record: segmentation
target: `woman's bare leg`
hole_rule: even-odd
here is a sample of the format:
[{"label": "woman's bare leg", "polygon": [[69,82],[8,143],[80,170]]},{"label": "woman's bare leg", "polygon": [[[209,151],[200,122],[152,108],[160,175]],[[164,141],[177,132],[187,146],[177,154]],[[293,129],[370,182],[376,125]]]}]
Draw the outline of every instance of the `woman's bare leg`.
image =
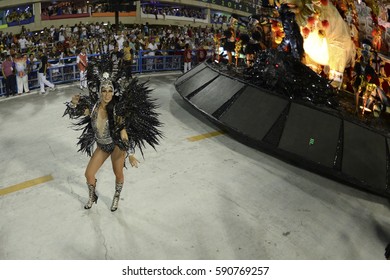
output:
[{"label": "woman's bare leg", "polygon": [[116,146],[112,154],[111,155],[112,167],[116,178],[115,187],[115,192],[112,203],[111,207],[111,211],[116,211],[118,207],[119,200],[121,191],[123,187],[124,177],[123,171],[125,158],[126,156],[126,152],[122,151]]},{"label": "woman's bare leg", "polygon": [[109,156],[109,154],[105,152],[98,147],[97,148],[94,152],[89,162],[85,171],[85,176],[88,184],[96,185],[95,184],[96,179],[95,176],[97,172]]},{"label": "woman's bare leg", "polygon": [[107,158],[108,158],[109,154],[104,152],[98,147],[94,152],[88,164],[85,172],[85,176],[87,180],[87,184],[89,192],[89,200],[84,206],[85,209],[89,209],[92,207],[93,203],[97,203],[98,197],[96,193],[96,181],[95,176],[97,172]]},{"label": "woman's bare leg", "polygon": [[115,148],[112,154],[111,155],[112,166],[114,174],[115,174],[117,184],[118,183],[123,183],[124,181],[124,175],[123,170],[125,161],[126,153],[125,151],[120,150],[118,146],[115,146]]},{"label": "woman's bare leg", "polygon": [[228,64],[232,64],[232,58],[233,60],[232,56],[232,52],[228,51],[227,53],[228,57]]}]

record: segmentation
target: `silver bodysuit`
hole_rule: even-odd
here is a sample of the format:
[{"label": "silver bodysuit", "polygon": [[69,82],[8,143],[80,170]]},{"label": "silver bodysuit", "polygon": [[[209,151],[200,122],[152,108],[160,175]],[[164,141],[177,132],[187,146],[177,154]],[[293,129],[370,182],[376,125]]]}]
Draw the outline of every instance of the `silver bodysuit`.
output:
[{"label": "silver bodysuit", "polygon": [[110,153],[114,150],[115,146],[114,142],[110,134],[110,130],[108,118],[104,121],[103,125],[99,122],[98,117],[98,113],[99,103],[94,106],[94,107],[91,114],[91,122],[93,130],[95,135],[95,139],[98,146],[99,147],[105,152]]}]

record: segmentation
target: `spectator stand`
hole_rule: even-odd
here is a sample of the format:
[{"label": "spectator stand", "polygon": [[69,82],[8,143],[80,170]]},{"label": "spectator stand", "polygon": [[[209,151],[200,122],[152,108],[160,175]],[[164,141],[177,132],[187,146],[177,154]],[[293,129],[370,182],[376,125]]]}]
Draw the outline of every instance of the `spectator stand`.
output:
[{"label": "spectator stand", "polygon": [[181,5],[170,3],[152,3],[150,1],[146,2],[141,2],[141,18],[147,19],[164,20],[173,20],[188,21],[188,18],[191,18],[195,22],[208,24],[209,22],[206,8],[196,7]]},{"label": "spectator stand", "polygon": [[42,2],[41,13],[41,21],[50,20],[75,18],[90,17],[90,11],[87,5],[80,0],[80,3],[76,2],[59,2],[55,4],[51,2]]}]

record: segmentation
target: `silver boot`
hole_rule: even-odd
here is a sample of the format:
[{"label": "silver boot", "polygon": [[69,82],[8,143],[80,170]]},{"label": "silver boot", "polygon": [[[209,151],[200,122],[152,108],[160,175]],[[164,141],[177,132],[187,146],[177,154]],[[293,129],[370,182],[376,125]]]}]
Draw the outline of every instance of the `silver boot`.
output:
[{"label": "silver boot", "polygon": [[120,195],[121,192],[123,187],[123,183],[116,183],[115,188],[115,192],[112,203],[111,207],[111,211],[113,212],[117,210],[119,201]]},{"label": "silver boot", "polygon": [[88,188],[89,192],[89,198],[88,202],[84,206],[85,209],[90,209],[92,207],[93,203],[97,204],[98,197],[95,190],[96,190],[96,183],[95,181],[95,185],[89,184],[87,183]]}]

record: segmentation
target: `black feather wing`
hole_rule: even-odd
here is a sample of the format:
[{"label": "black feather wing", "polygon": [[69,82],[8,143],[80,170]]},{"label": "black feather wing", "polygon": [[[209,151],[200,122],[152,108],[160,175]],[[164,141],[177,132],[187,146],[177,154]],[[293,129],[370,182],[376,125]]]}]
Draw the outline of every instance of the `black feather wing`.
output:
[{"label": "black feather wing", "polygon": [[90,117],[89,115],[85,115],[85,111],[88,110],[91,112],[93,107],[93,103],[90,96],[81,96],[78,105],[74,108],[71,104],[71,102],[67,102],[65,111],[63,117],[67,115],[72,119],[77,121],[72,124],[72,128],[78,131],[82,131],[77,144],[79,147],[79,152],[85,153],[89,156],[91,156],[93,151],[93,147],[95,143],[95,139]]},{"label": "black feather wing", "polygon": [[156,100],[151,97],[152,90],[147,87],[147,82],[140,83],[136,78],[130,81],[125,87],[121,95],[120,100],[115,107],[115,114],[125,119],[115,130],[118,132],[124,128],[125,128],[130,140],[134,146],[139,148],[143,157],[143,149],[148,145],[155,149],[163,135],[159,128],[163,125],[159,120],[159,113],[155,112],[158,107]]}]

